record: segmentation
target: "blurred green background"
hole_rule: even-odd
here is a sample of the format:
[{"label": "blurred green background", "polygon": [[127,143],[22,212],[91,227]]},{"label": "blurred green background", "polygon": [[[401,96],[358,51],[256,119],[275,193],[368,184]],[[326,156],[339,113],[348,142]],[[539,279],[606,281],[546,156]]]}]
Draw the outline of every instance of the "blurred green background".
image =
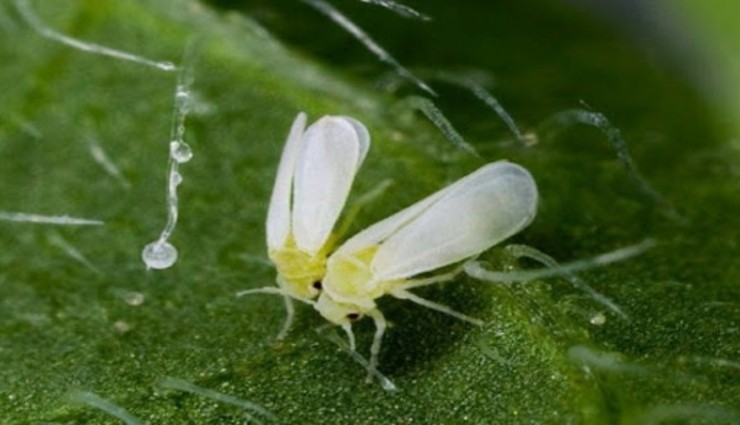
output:
[{"label": "blurred green background", "polygon": [[[180,219],[171,241],[181,253],[173,269],[146,272],[139,256],[142,247],[156,238],[166,220],[165,179],[175,74],[75,50],[40,36],[25,24],[11,0],[0,5],[0,211],[98,218],[105,226],[83,228],[0,221],[0,405],[0,424],[114,424],[122,421],[91,406],[88,391],[119,406],[144,423],[236,424],[240,423],[713,424],[740,423],[740,306],[738,249],[740,80],[734,22],[740,11],[736,2],[604,2],[408,1],[433,19],[419,22],[357,0],[333,2],[405,66],[431,84],[439,95],[432,100],[481,158],[456,149],[407,98],[427,95],[404,81],[325,16],[301,1],[201,2],[94,1],[29,2],[44,23],[64,34],[177,64],[189,38],[202,40],[193,88],[196,100],[185,132],[195,157],[181,167]],[[303,109],[313,120],[325,114],[347,114],[364,121],[373,135],[373,148],[357,179],[350,203],[388,178],[395,185],[356,217],[350,232],[358,231],[490,161],[506,158],[528,167],[538,181],[542,204],[534,224],[511,241],[531,245],[564,262],[588,257],[653,237],[659,245],[640,257],[581,274],[593,289],[613,299],[629,316],[624,320],[561,278],[504,286],[464,278],[419,293],[486,321],[480,329],[400,300],[382,300],[381,307],[391,323],[381,355],[381,369],[400,389],[392,394],[365,382],[363,368],[316,329],[324,323],[310,308],[299,308],[296,326],[283,343],[274,342],[284,314],[281,300],[270,296],[235,299],[236,291],[272,284],[275,276],[264,255],[264,216],[282,143],[295,114]],[[575,108],[603,113],[626,142],[644,185],[628,171],[603,132],[589,125],[553,125],[552,116]],[[471,77],[491,91],[535,144],[523,146],[492,111],[467,90],[438,76]],[[244,408],[172,387],[172,378],[259,404],[277,417],[246,416]],[[494,269],[539,267],[496,248],[481,257]],[[121,171],[125,183],[107,174],[91,153],[91,146],[100,146]],[[360,352],[365,356],[373,333],[370,322],[356,327]]]}]

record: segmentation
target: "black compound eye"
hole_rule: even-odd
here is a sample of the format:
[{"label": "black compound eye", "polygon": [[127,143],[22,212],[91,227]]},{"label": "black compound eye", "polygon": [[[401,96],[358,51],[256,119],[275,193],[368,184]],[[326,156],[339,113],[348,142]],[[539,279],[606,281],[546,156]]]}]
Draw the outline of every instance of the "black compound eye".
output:
[{"label": "black compound eye", "polygon": [[361,316],[357,313],[348,313],[346,317],[350,320],[356,320]]},{"label": "black compound eye", "polygon": [[315,281],[312,285],[312,287],[318,290],[321,290],[322,288],[322,282],[320,281]]}]

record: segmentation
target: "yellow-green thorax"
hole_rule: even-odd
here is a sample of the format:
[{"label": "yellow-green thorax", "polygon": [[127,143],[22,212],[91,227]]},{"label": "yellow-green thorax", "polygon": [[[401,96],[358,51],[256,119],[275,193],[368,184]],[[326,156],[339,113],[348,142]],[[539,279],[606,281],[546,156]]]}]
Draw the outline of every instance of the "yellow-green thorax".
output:
[{"label": "yellow-green thorax", "polygon": [[400,280],[378,280],[375,276],[372,267],[372,261],[375,256],[379,246],[374,245],[360,251],[349,254],[342,254],[338,253],[332,256],[328,263],[323,283],[323,291],[333,302],[341,304],[348,308],[353,309],[356,313],[363,314],[377,307],[374,300],[386,294],[392,286],[401,282]]},{"label": "yellow-green thorax", "polygon": [[326,269],[327,256],[333,244],[333,237],[329,239],[318,252],[311,253],[300,250],[297,246],[291,234],[280,249],[270,250],[268,254],[270,259],[275,265],[278,275],[277,279],[278,285],[290,295],[301,298],[312,299],[320,293],[318,287],[323,280]]}]

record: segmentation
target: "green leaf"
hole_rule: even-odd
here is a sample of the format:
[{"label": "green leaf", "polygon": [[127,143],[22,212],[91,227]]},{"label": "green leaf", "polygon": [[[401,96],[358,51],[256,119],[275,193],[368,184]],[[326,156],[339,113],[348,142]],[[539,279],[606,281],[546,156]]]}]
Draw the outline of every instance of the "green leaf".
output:
[{"label": "green leaf", "polygon": [[[303,3],[253,2],[243,15],[198,2],[81,1],[30,3],[41,20],[60,33],[152,59],[179,63],[188,40],[197,38],[201,50],[193,69],[195,104],[187,119],[185,138],[193,149],[194,159],[180,166],[179,221],[170,242],[179,249],[179,261],[169,270],[147,271],[139,256],[143,247],[158,237],[167,219],[165,196],[168,148],[177,73],[77,50],[41,36],[26,24],[12,2],[0,5],[0,89],[0,211],[102,219],[103,226],[66,226],[1,220],[0,229],[0,416],[2,423],[121,423],[99,407],[112,403],[143,423],[578,423],[733,423],[739,421],[740,379],[740,309],[738,144],[699,92],[674,68],[646,60],[643,52],[585,12],[546,2],[462,7],[449,1],[415,5],[435,20],[421,23],[360,2],[335,2],[396,57],[440,92],[433,102],[481,157],[477,158],[451,144],[406,96],[427,95],[406,84],[331,21]],[[264,218],[279,156],[293,116],[303,109],[313,120],[325,114],[351,115],[363,121],[371,131],[374,146],[357,179],[350,203],[390,178],[394,186],[360,212],[349,228],[352,234],[489,162],[504,158],[525,165],[537,179],[542,200],[535,223],[510,242],[530,245],[565,263],[654,238],[659,244],[643,255],[580,274],[593,289],[614,301],[629,316],[623,319],[561,277],[507,286],[464,277],[419,293],[487,323],[480,328],[404,301],[383,298],[379,305],[391,323],[382,348],[380,369],[399,389],[394,393],[364,382],[365,370],[329,339],[322,319],[309,307],[299,306],[296,323],[284,342],[274,341],[285,314],[281,299],[267,295],[235,298],[236,291],[273,284],[275,277],[264,250]],[[487,106],[462,87],[432,77],[441,74],[492,76],[491,90],[534,144],[523,146]],[[565,110],[586,109],[581,100],[620,130],[642,179],[625,167],[602,130],[586,125],[562,126],[546,119]],[[490,269],[538,268],[538,263],[515,260],[505,249],[495,248],[480,257]],[[374,331],[367,319],[356,326],[359,351],[365,357]],[[90,150],[97,145],[120,170],[121,178],[110,174]],[[253,411],[247,402],[262,406],[278,418]]]}]

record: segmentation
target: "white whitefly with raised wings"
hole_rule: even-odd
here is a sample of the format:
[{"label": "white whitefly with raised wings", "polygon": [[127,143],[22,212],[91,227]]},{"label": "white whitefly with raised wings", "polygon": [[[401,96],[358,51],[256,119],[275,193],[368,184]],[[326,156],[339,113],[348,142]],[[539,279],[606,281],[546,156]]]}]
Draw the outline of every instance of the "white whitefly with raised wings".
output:
[{"label": "white whitefly with raised wings", "polygon": [[415,276],[463,261],[488,249],[525,228],[533,219],[536,213],[538,194],[535,182],[530,173],[521,166],[505,161],[499,161],[484,166],[471,174],[409,207],[369,227],[348,240],[329,257],[320,295],[314,306],[324,318],[344,328],[354,346],[351,323],[365,315],[373,317],[376,327],[376,334],[371,348],[370,371],[375,369],[386,322],[374,300],[386,295],[409,300],[429,308],[475,323],[479,321],[411,293],[410,289],[452,279],[457,271],[420,279],[411,279]]},{"label": "white whitefly with raised wings", "polygon": [[289,328],[293,317],[293,310],[290,298],[306,301],[317,297],[325,271],[326,259],[335,242],[332,232],[345,204],[355,176],[366,156],[370,146],[370,136],[365,126],[354,118],[343,116],[324,116],[306,129],[306,113],[299,113],[293,123],[281,157],[267,215],[266,232],[269,257],[276,267],[278,288],[262,288],[241,292],[240,294],[273,292],[284,295],[289,316],[278,338],[283,337]]}]

